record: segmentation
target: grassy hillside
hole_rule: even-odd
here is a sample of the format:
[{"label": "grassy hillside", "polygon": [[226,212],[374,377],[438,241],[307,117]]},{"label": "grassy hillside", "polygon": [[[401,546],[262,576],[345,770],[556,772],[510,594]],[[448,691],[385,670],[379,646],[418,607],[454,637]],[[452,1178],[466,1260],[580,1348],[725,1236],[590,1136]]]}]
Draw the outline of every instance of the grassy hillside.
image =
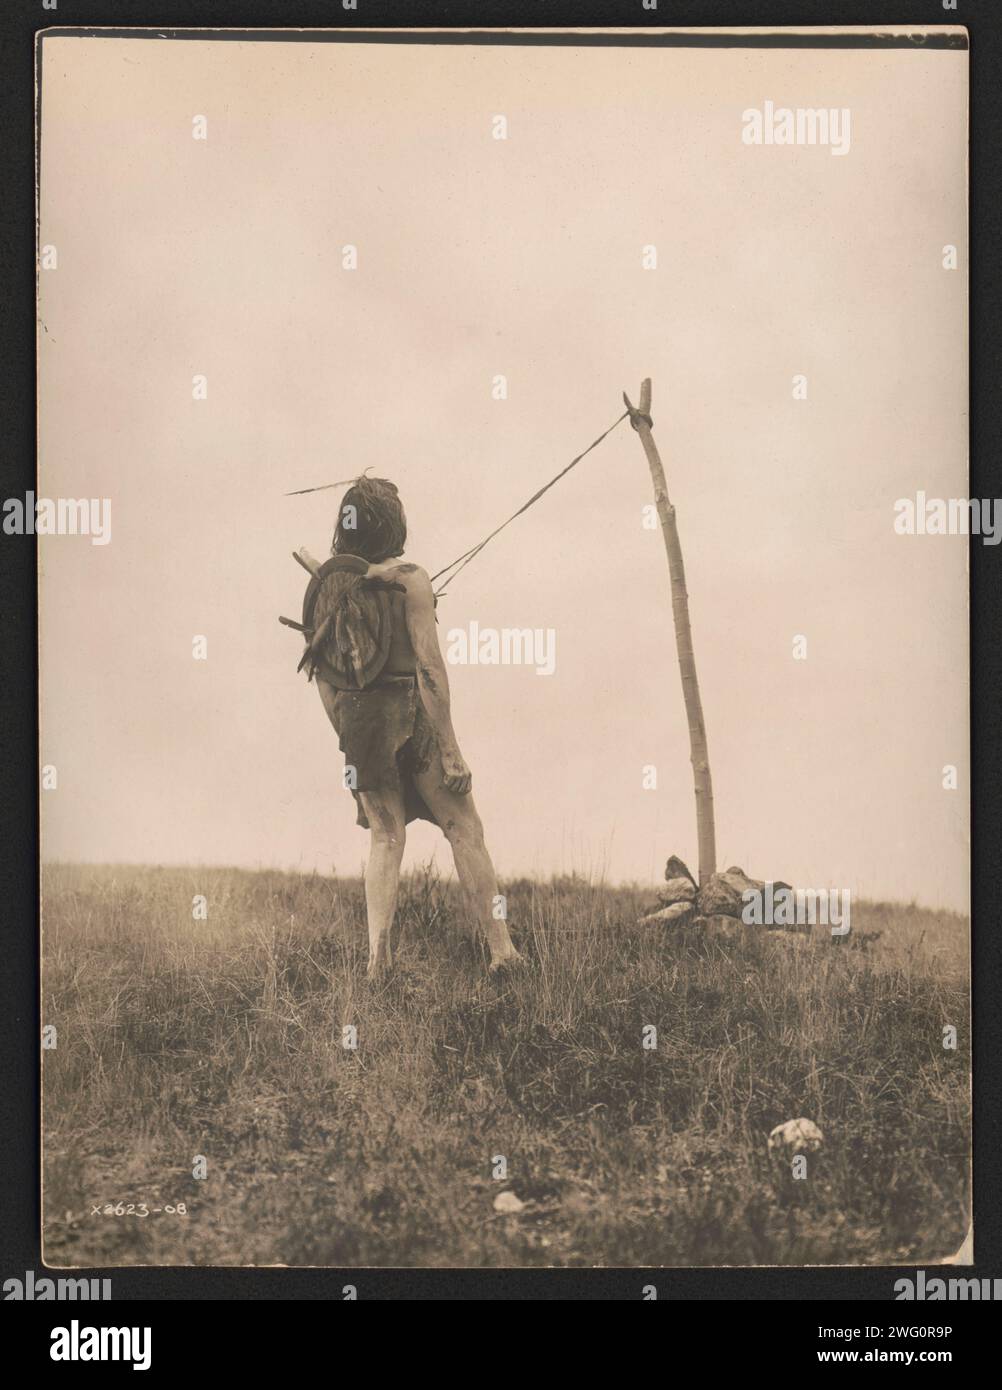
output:
[{"label": "grassy hillside", "polygon": [[[44,1022],[57,1028],[57,1048],[44,1052],[45,1254],[48,1264],[629,1265],[928,1262],[952,1255],[965,1237],[968,1203],[967,920],[914,907],[853,903],[852,934],[838,942],[819,926],[808,939],[747,928],[726,937],[635,924],[650,895],[565,880],[506,884],[513,937],[532,965],[510,979],[489,979],[458,918],[456,896],[427,871],[406,879],[394,940],[398,967],[387,983],[366,985],[364,905],[359,881],[225,870],[53,866],[44,872]],[[819,1123],[827,1141],[800,1182],[766,1150],[771,1127],[802,1115]],[[502,1190],[527,1204],[517,1215],[494,1211]],[[192,920],[193,895],[207,896],[208,920]],[[187,1211],[129,1215],[138,1203]],[[943,1048],[944,1026],[957,1027],[958,1050]],[[357,1028],[357,1050],[342,1046],[343,1026]],[[642,1046],[649,1024],[657,1027],[657,1049]],[[197,1156],[205,1157],[207,1177],[192,1177]]]}]

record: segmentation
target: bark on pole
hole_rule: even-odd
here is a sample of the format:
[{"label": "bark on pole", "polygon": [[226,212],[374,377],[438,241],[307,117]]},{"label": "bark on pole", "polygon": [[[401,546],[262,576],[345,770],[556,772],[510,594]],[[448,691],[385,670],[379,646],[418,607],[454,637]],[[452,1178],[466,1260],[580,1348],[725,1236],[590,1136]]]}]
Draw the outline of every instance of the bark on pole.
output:
[{"label": "bark on pole", "polygon": [[672,609],[684,701],[688,724],[695,793],[700,887],[704,885],[716,870],[715,836],[713,800],[706,734],[693,650],[683,559],[677,528],[675,509],[668,498],[664,469],[652,435],[650,378],[642,382],[639,407],[634,408],[624,392],[624,401],[630,413],[631,423],[639,434],[648,462],[654,487],[655,502],[661,526],[669,567]]}]

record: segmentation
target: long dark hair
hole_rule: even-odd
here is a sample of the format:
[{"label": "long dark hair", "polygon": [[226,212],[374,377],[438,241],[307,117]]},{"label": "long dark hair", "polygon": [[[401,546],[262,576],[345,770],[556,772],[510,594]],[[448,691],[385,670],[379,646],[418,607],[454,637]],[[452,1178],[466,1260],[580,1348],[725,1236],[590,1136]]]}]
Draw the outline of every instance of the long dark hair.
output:
[{"label": "long dark hair", "polygon": [[332,552],[336,554],[354,554],[374,564],[403,554],[407,534],[406,517],[395,486],[389,479],[362,476],[343,495],[332,543]]}]

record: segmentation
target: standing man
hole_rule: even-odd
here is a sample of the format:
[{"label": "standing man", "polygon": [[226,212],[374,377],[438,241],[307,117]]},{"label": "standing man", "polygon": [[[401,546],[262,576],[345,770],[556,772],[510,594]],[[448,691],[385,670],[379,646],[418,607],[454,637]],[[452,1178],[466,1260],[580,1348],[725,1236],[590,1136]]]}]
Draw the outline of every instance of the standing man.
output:
[{"label": "standing man", "polygon": [[373,977],[392,965],[390,931],[396,905],[407,822],[421,817],[438,825],[449,841],[470,926],[483,932],[490,952],[492,971],[520,961],[503,918],[494,916],[502,900],[471,791],[472,775],[461,753],[452,723],[447,670],[438,643],[432,585],[426,570],[401,560],[406,539],[406,519],[395,485],[384,479],[361,477],[347,490],[342,502],[329,560],[320,572],[330,574],[317,595],[314,632],[308,654],[324,707],[337,733],[346,762],[346,780],[358,804],[358,824],[370,831],[371,847],[365,873],[369,945],[368,974]]}]

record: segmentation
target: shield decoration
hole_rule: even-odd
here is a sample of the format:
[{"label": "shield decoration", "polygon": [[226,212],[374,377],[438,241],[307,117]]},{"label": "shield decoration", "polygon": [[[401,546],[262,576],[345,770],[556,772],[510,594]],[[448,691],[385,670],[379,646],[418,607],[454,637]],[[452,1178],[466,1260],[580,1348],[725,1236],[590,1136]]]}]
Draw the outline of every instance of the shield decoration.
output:
[{"label": "shield decoration", "polygon": [[392,625],[389,586],[379,579],[366,580],[368,565],[364,559],[349,555],[337,555],[327,560],[307,585],[303,607],[303,626],[312,632],[313,672],[340,690],[360,690],[373,682],[382,671],[388,658],[392,636]]}]

